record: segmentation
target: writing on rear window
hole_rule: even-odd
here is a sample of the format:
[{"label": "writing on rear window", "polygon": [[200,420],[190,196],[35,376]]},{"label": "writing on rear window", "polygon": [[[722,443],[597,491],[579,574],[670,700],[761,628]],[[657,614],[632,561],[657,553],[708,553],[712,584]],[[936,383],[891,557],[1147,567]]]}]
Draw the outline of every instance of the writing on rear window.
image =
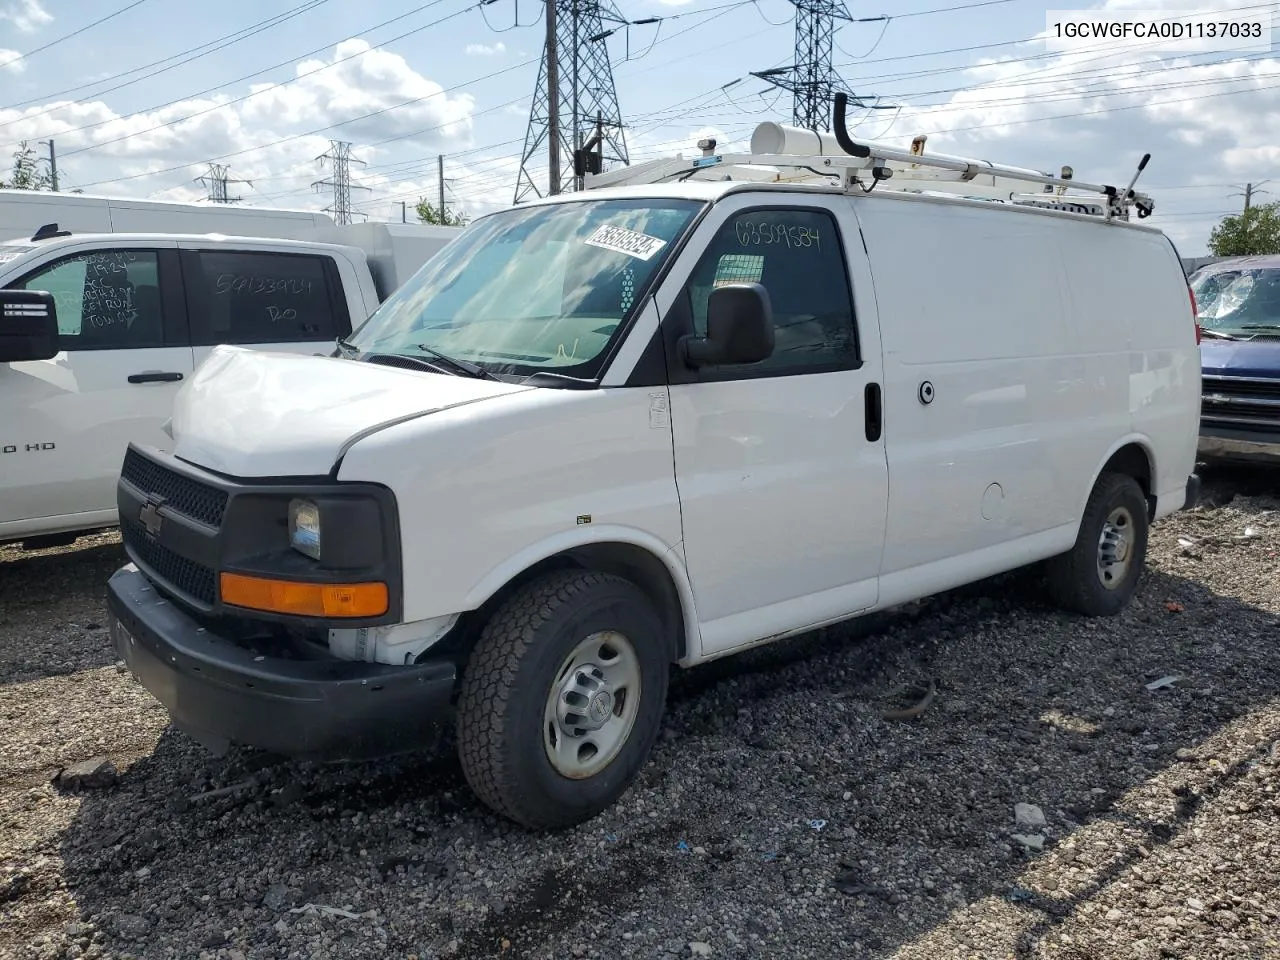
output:
[{"label": "writing on rear window", "polygon": [[312,294],[313,289],[312,280],[308,278],[281,278],[224,273],[217,277],[214,289],[215,294],[285,295],[299,296]]},{"label": "writing on rear window", "polygon": [[267,343],[330,339],[339,334],[339,324],[321,256],[255,251],[217,250],[186,254],[192,280],[189,284],[194,331],[197,343]]}]

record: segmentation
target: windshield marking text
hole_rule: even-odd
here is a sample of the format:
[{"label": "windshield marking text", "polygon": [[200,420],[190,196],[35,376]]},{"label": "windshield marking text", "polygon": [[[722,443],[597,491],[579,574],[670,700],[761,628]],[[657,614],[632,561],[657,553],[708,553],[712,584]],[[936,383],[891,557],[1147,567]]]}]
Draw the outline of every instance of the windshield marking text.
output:
[{"label": "windshield marking text", "polygon": [[641,260],[649,260],[666,244],[665,240],[616,226],[604,224],[585,240],[586,244],[622,253]]}]

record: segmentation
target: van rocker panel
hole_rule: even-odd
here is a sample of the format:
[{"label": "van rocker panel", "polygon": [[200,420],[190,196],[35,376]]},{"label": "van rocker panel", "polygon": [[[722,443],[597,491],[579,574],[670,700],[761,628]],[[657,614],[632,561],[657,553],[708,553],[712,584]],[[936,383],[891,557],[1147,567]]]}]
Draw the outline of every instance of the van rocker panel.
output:
[{"label": "van rocker panel", "polygon": [[335,659],[297,660],[261,657],[216,635],[160,596],[131,563],[117,571],[108,582],[108,609],[113,645],[133,675],[166,709],[174,725],[207,744],[231,742],[295,757],[328,760],[367,759],[427,747],[450,713],[457,668],[452,661],[438,660],[404,667]]}]

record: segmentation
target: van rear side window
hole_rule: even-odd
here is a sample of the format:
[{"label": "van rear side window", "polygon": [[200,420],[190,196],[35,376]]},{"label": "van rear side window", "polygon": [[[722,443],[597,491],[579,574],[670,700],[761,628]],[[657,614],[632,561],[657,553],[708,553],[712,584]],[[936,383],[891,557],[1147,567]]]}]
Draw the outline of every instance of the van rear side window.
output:
[{"label": "van rear side window", "polygon": [[194,345],[275,343],[309,341],[330,341],[349,332],[350,327],[329,260],[320,256],[252,251],[186,251],[182,257]]}]

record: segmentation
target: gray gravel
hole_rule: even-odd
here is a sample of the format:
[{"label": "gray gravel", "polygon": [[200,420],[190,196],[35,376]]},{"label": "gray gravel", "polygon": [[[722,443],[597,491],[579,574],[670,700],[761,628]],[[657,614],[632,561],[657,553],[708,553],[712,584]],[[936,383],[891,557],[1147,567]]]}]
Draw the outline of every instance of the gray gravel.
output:
[{"label": "gray gravel", "polygon": [[[448,756],[320,769],[247,752],[216,761],[175,731],[143,689],[115,668],[100,619],[104,580],[122,559],[114,536],[35,556],[0,550],[0,956],[182,958],[563,957],[1058,958],[1280,958],[1280,581],[1280,502],[1264,495],[1272,480],[1231,474],[1209,486],[1215,505],[1163,521],[1152,534],[1151,569],[1132,608],[1117,620],[1087,621],[1054,612],[1025,573],[987,582],[852,628],[833,629],[677,677],[663,737],[639,785],[614,809],[579,829],[541,838],[505,824],[476,802]],[[883,719],[883,712],[912,705],[931,681],[937,697],[918,720]],[[54,785],[59,772],[88,760],[89,783]]]}]

